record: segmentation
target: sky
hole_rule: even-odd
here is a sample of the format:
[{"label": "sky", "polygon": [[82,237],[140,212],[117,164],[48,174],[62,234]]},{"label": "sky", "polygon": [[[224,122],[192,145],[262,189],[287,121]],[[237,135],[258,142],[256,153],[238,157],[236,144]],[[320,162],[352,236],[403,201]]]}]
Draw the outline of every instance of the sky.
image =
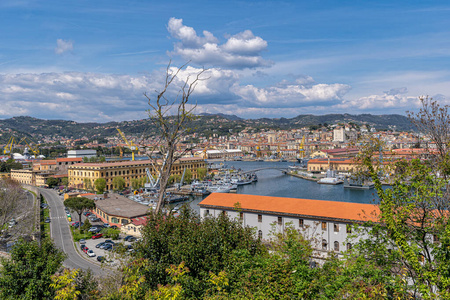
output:
[{"label": "sky", "polygon": [[156,93],[163,90],[167,68],[172,73],[185,64],[165,95],[171,101],[176,101],[177,91],[187,79],[189,84],[204,69],[189,101],[196,106],[195,113],[222,113],[247,118],[291,118],[301,114],[321,115],[335,113],[405,114],[420,109],[420,96],[430,96],[444,106],[450,103],[450,1],[345,1],[233,1],[190,1],[74,0],[1,0],[0,8],[0,117],[29,116],[45,119],[61,119],[82,122],[102,122],[144,119],[148,117],[149,101],[144,93],[154,102]]}]

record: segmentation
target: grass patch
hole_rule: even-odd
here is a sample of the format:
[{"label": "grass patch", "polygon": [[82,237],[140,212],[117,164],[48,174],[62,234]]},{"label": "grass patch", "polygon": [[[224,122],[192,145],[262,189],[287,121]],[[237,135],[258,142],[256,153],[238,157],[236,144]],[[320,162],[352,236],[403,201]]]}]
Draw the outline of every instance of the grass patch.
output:
[{"label": "grass patch", "polygon": [[70,227],[72,233],[73,239],[76,242],[80,240],[81,239],[91,239],[92,235],[92,233],[88,232],[82,233],[81,234],[79,229],[76,229],[71,226]]},{"label": "grass patch", "polygon": [[44,220],[49,217],[49,210],[48,208],[46,209],[40,209],[40,220],[41,220],[40,224],[41,232],[41,238],[50,237],[50,223],[45,223]]},{"label": "grass patch", "polygon": [[[46,209],[40,208],[40,221],[41,237],[43,238],[50,237],[50,223],[46,223],[44,222],[50,215],[49,209],[47,207]],[[40,202],[39,207],[42,203],[46,203],[45,199],[42,194],[41,196],[40,194]]]}]

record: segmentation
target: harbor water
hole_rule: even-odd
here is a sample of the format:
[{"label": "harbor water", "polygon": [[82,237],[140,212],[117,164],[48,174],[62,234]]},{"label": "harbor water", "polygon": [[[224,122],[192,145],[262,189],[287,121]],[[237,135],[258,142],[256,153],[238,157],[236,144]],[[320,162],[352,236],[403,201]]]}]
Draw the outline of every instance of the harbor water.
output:
[{"label": "harbor water", "polygon": [[[241,169],[243,171],[248,171],[262,169],[264,170],[257,171],[258,181],[248,185],[238,186],[237,193],[241,194],[258,195],[280,197],[310,199],[373,204],[378,202],[378,198],[374,189],[366,190],[348,189],[344,188],[342,184],[336,185],[327,185],[284,174],[280,169],[286,170],[291,165],[295,165],[291,162],[267,162],[245,161],[227,161],[222,163],[229,168]],[[198,210],[198,204],[202,199],[198,197],[191,202],[191,207]],[[273,169],[265,169],[267,168],[275,168]]]}]

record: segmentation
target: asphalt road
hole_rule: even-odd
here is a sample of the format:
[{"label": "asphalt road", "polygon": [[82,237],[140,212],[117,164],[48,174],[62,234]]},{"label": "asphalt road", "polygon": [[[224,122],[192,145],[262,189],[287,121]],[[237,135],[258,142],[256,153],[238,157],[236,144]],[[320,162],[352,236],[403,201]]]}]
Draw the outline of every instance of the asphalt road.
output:
[{"label": "asphalt road", "polygon": [[79,268],[85,270],[91,269],[92,273],[100,276],[108,274],[108,270],[101,267],[89,261],[80,255],[75,248],[71,235],[69,225],[66,216],[62,199],[55,190],[43,189],[41,187],[40,191],[49,205],[50,209],[50,215],[51,223],[50,221],[51,235],[55,244],[59,248],[65,253],[67,254],[67,259],[63,262],[64,266],[71,268]]}]

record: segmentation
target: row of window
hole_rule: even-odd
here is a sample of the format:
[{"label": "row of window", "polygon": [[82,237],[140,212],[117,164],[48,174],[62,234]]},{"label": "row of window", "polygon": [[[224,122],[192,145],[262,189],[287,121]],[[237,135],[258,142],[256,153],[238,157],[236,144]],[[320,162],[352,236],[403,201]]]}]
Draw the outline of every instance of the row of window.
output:
[{"label": "row of window", "polygon": [[[322,248],[323,250],[327,250],[328,248],[328,244],[326,240],[324,238],[322,241]],[[334,244],[334,251],[340,251],[340,245],[338,241],[335,241]],[[346,250],[350,250],[352,249],[352,245],[351,243],[347,243],[346,248]]]},{"label": "row of window", "polygon": [[[352,231],[352,225],[350,224],[346,224],[346,233],[351,233]],[[334,223],[333,226],[336,233],[340,231],[340,226],[338,223]],[[304,226],[304,219],[298,219],[298,226],[301,228],[305,227]],[[327,229],[327,222],[323,221],[322,223],[321,221],[321,226],[322,230],[326,231]],[[278,225],[283,225],[283,218],[278,216],[277,221]],[[261,223],[263,218],[263,214],[258,214],[258,222]],[[244,212],[240,212],[239,215],[240,220],[243,220],[244,216]],[[209,209],[205,210],[205,216],[209,215]],[[226,215],[226,211],[221,211],[223,212],[221,213]]]}]

